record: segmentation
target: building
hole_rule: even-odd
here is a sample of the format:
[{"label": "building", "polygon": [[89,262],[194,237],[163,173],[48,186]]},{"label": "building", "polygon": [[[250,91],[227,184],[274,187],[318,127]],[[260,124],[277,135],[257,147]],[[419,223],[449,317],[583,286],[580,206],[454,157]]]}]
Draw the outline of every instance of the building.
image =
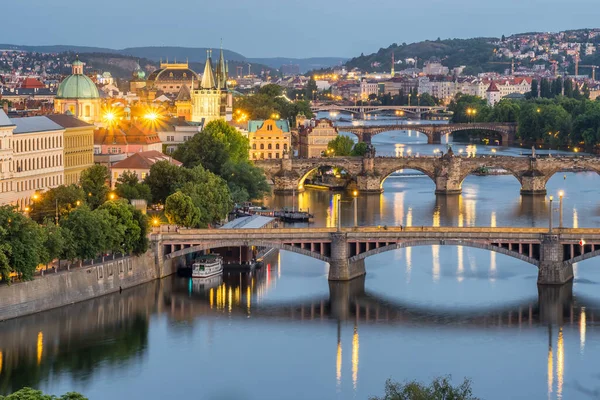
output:
[{"label": "building", "polygon": [[202,126],[201,124],[189,121],[180,116],[180,117],[172,119],[158,128],[158,134],[160,139],[164,146],[163,151],[167,154],[171,154],[176,150],[178,146],[191,139],[196,134],[202,130]]},{"label": "building", "polygon": [[59,125],[64,129],[64,137],[63,141],[64,153],[64,184],[67,185],[79,183],[82,172],[94,164],[94,126],[78,119],[70,115],[61,114],[47,115],[50,120]]},{"label": "building", "polygon": [[97,156],[109,154],[124,154],[128,155],[133,153],[156,150],[162,153],[162,143],[157,132],[147,127],[130,122],[123,122],[107,128],[99,128],[94,131],[94,155]]},{"label": "building", "polygon": [[360,84],[360,98],[363,100],[367,100],[372,95],[377,96],[379,92],[379,86],[377,81],[370,81],[365,78],[362,78]]},{"label": "building", "polygon": [[329,119],[322,119],[317,121],[313,121],[310,125],[302,128],[299,132],[299,157],[306,158],[320,157],[326,154],[328,143],[336,138],[338,134],[338,130]]},{"label": "building", "polygon": [[[168,94],[174,94],[178,93],[182,86],[186,85],[191,88],[195,82],[199,80],[197,73],[190,69],[188,63],[164,63],[160,62],[160,68],[151,73],[147,78],[145,87],[150,89],[159,90]],[[138,67],[134,73],[133,81],[130,83],[130,87],[139,87],[142,80],[145,75]]]},{"label": "building", "polygon": [[72,64],[72,74],[63,80],[59,85],[54,102],[55,113],[64,114],[68,111],[77,118],[87,122],[92,123],[100,120],[101,115],[100,104],[100,96],[97,88],[95,84],[90,78],[83,74],[84,64],[77,58]]},{"label": "building", "polygon": [[449,71],[449,68],[442,65],[439,61],[435,60],[431,60],[427,62],[426,61],[423,70],[424,75],[448,75]]},{"label": "building", "polygon": [[[207,51],[207,57],[204,72],[198,90],[191,84],[191,121],[198,122],[202,122],[206,124],[216,119],[223,118],[228,121],[232,121],[233,99],[232,94],[228,89],[227,83],[228,77],[228,68],[225,62],[222,49],[221,49],[219,61],[217,65],[216,72],[213,73],[211,51]],[[180,115],[179,107],[185,107],[185,102],[180,101],[177,114]]]},{"label": "building", "polygon": [[24,210],[31,202],[34,193],[56,187],[64,183],[63,151],[63,139],[64,129],[45,116],[40,116],[9,119],[4,112],[0,109],[0,204],[13,204]]},{"label": "building", "polygon": [[277,120],[270,119],[263,121],[249,121],[248,126],[248,136],[250,148],[249,153],[250,160],[263,159],[275,159],[282,158],[284,153],[288,153],[291,148],[291,134],[289,124],[287,120]]},{"label": "building", "polygon": [[488,104],[488,105],[493,106],[497,103],[499,102],[502,97],[500,90],[497,87],[494,81],[492,81],[489,86],[486,92],[486,97]]},{"label": "building", "polygon": [[111,187],[114,188],[119,177],[125,172],[130,172],[135,173],[140,181],[144,180],[149,173],[151,168],[156,162],[163,161],[167,161],[176,166],[182,166],[182,163],[158,151],[147,151],[135,153],[123,160],[118,162],[111,166]]}]

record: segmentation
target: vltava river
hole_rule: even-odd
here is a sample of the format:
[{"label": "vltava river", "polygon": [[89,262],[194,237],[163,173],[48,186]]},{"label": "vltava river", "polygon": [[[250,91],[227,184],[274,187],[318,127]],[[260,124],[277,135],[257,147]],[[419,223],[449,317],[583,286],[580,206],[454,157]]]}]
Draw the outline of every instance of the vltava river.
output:
[{"label": "vltava river", "polygon": [[[205,289],[184,278],[169,278],[109,296],[28,317],[0,323],[0,395],[28,385],[56,394],[75,389],[92,399],[171,398],[234,399],[363,399],[383,393],[385,379],[430,381],[435,376],[451,374],[456,382],[471,377],[475,394],[483,399],[575,399],[596,397],[600,386],[597,367],[600,356],[600,333],[596,324],[600,317],[600,260],[592,259],[575,266],[575,282],[560,289],[538,291],[535,267],[510,257],[482,250],[455,246],[429,246],[391,251],[366,259],[367,276],[348,284],[328,284],[328,264],[289,252],[272,253],[264,268],[251,274],[230,274]],[[467,177],[461,196],[435,197],[433,181],[414,171],[404,171],[385,180],[383,195],[360,196],[357,205],[359,225],[547,226],[549,211],[547,199],[520,197],[518,181],[512,176]],[[564,226],[595,227],[600,225],[600,177],[592,173],[559,173],[548,182],[549,195],[564,189]],[[308,191],[296,196],[275,196],[267,202],[274,206],[295,205],[315,213],[315,226],[334,226],[339,213],[344,227],[353,225],[353,203],[345,193],[339,210],[329,191]],[[374,142],[380,149],[402,142],[425,152],[433,148],[402,133],[392,132],[375,137]],[[553,216],[558,225],[558,201],[554,202]],[[519,149],[501,150],[518,155]]]}]

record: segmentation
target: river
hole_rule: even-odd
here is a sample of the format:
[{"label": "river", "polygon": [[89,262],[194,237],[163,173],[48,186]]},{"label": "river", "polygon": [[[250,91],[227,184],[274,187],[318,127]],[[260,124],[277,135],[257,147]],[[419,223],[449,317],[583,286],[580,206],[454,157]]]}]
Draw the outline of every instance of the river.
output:
[{"label": "river", "polygon": [[[600,269],[596,258],[575,265],[575,282],[557,291],[537,290],[537,268],[516,259],[484,250],[455,246],[431,246],[395,250],[366,259],[367,276],[348,284],[328,284],[326,263],[285,251],[272,253],[263,268],[251,274],[229,274],[206,289],[184,278],[173,277],[108,296],[27,317],[0,323],[0,395],[27,385],[55,394],[76,390],[92,399],[169,398],[235,399],[363,399],[383,394],[385,379],[430,381],[433,377],[451,374],[455,383],[471,377],[475,395],[485,399],[567,399],[594,398],[600,389],[600,377],[596,368],[600,353],[600,333],[596,323],[600,318]],[[547,226],[550,212],[547,198],[520,197],[518,180],[511,176],[469,176],[464,182],[462,196],[435,196],[433,181],[415,171],[403,171],[386,179],[382,195],[359,196],[357,206],[358,225]],[[596,173],[557,173],[548,183],[549,195],[564,189],[563,226],[596,227],[600,225],[600,178]],[[296,196],[274,196],[267,203],[278,206],[294,204],[315,214],[314,226],[334,226],[339,215],[344,226],[354,224],[353,200],[344,193],[340,210],[329,191],[307,191]],[[433,152],[424,137],[389,131],[372,139],[379,152],[396,148],[397,141],[422,153]],[[559,224],[559,203],[555,200],[552,211],[555,225]],[[496,149],[517,156],[520,149]],[[491,152],[491,147],[478,147],[477,152]]]}]

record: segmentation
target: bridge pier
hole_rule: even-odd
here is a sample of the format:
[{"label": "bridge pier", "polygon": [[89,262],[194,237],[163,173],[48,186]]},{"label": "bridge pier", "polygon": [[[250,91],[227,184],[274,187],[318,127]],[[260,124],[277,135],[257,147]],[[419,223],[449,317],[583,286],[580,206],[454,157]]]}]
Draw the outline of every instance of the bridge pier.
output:
[{"label": "bridge pier", "polygon": [[535,171],[528,171],[528,174],[521,176],[521,188],[520,193],[523,195],[546,195],[546,183],[547,179],[546,176],[540,174]]},{"label": "bridge pier", "polygon": [[544,234],[540,246],[540,256],[538,277],[537,281],[538,285],[561,285],[573,280],[573,269],[572,264],[564,262],[564,248],[560,241],[560,235]]},{"label": "bridge pier", "polygon": [[356,298],[364,295],[365,289],[365,277],[361,276],[348,282],[338,281],[329,281],[330,301],[329,299],[331,316],[338,320],[348,320],[350,319],[354,303]]},{"label": "bridge pier", "polygon": [[331,234],[331,253],[329,265],[329,272],[328,279],[331,281],[348,281],[366,274],[364,260],[353,262],[349,262],[349,255],[347,237],[345,233],[337,232]]},{"label": "bridge pier", "polygon": [[538,296],[539,314],[540,322],[557,325],[562,325],[564,322],[564,311],[566,306],[571,304],[573,296],[573,282],[569,282],[559,286],[554,286],[542,285],[538,286]]},{"label": "bridge pier", "polygon": [[435,131],[432,134],[428,135],[427,136],[427,143],[430,144],[441,144],[441,135],[439,132]]}]

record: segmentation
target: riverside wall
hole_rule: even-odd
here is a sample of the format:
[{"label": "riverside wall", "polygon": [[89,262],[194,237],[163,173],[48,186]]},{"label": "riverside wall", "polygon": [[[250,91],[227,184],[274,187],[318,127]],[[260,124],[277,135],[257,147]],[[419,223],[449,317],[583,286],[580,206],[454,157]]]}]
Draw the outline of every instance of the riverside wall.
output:
[{"label": "riverside wall", "polygon": [[176,272],[172,263],[158,263],[155,251],[150,250],[141,256],[107,260],[102,263],[73,269],[57,273],[48,273],[31,281],[15,283],[9,286],[5,285],[0,286],[0,321],[19,317],[83,301],[115,292],[168,276]]}]

